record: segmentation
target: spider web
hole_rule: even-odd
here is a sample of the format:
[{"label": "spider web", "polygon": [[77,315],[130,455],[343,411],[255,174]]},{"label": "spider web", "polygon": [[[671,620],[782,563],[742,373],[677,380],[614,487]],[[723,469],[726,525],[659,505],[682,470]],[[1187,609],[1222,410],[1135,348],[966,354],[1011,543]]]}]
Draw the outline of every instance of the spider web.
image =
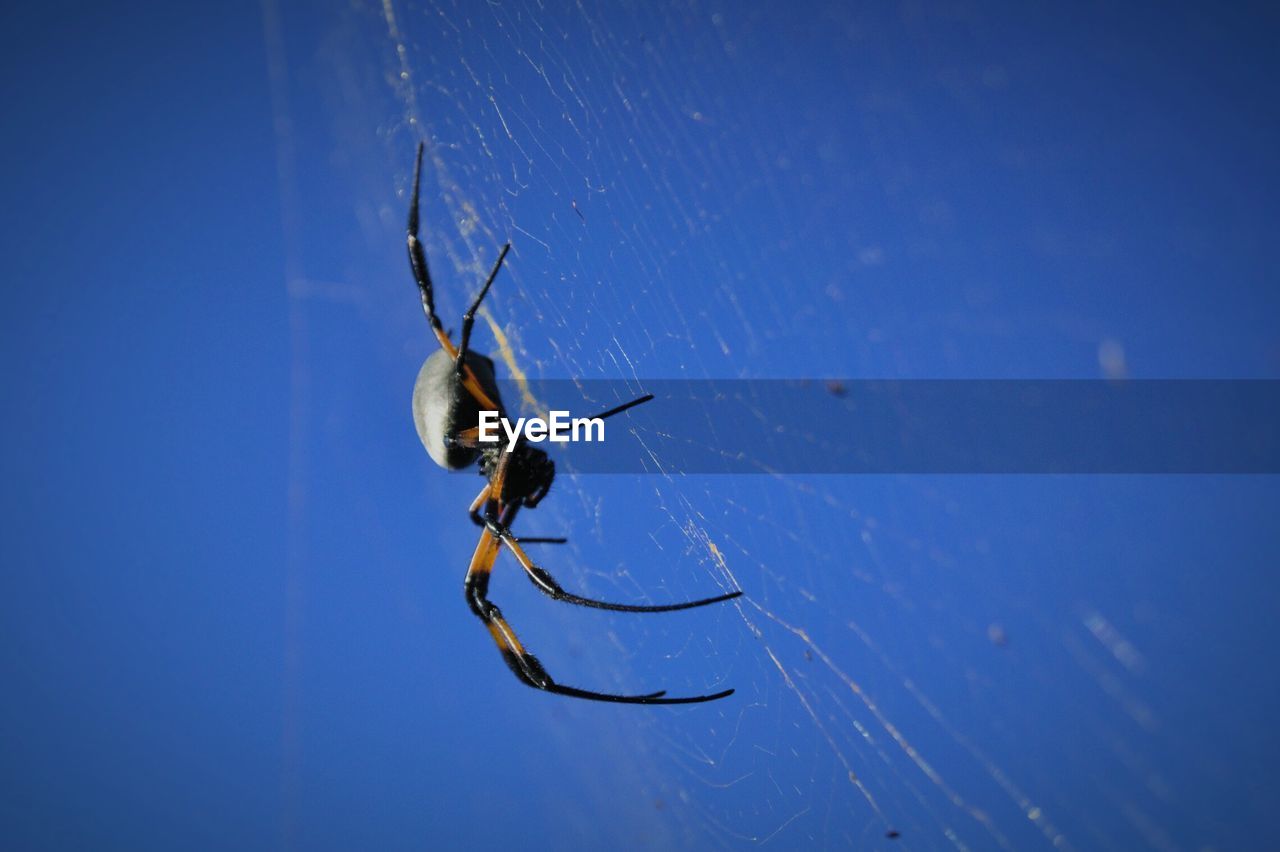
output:
[{"label": "spider web", "polygon": [[[416,368],[432,346],[402,254],[412,146],[425,139],[424,235],[446,326],[459,316],[505,239],[515,244],[474,338],[508,377],[645,380],[664,378],[826,378],[1123,377],[1126,348],[1144,352],[1144,375],[1268,375],[1264,333],[1246,318],[1267,313],[1246,276],[1223,291],[1216,320],[1202,316],[1199,277],[1259,250],[1249,229],[1229,237],[1187,214],[1172,223],[1200,241],[1155,262],[1150,233],[1125,219],[1149,187],[1141,173],[1116,178],[1111,213],[1077,184],[1102,162],[1134,165],[1147,139],[1127,124],[1108,147],[1039,100],[1067,102],[1077,86],[1052,65],[1073,40],[1029,46],[1049,23],[989,20],[962,7],[905,6],[886,11],[652,4],[607,9],[530,3],[384,3],[379,7],[267,8],[268,51],[275,87],[294,317],[294,523],[286,732],[290,839],[474,842],[465,825],[484,822],[484,845],[801,846],[909,845],[913,848],[1224,848],[1265,843],[1266,770],[1276,743],[1251,739],[1275,698],[1276,677],[1252,666],[1276,592],[1255,582],[1275,546],[1275,483],[1266,477],[590,476],[562,473],[546,502],[519,519],[524,535],[568,535],[571,544],[536,553],[568,589],[600,598],[657,603],[745,589],[735,603],[663,617],[590,613],[541,599],[502,556],[492,594],[558,681],[604,691],[694,694],[735,686],[728,701],[657,712],[546,699],[510,679],[457,592],[476,534],[462,515],[480,480],[434,470],[414,439],[407,401]],[[395,598],[387,618],[360,631],[406,651],[376,672],[418,730],[397,743],[401,757],[359,764],[366,775],[401,768],[396,795],[363,800],[367,819],[316,814],[323,795],[305,777],[325,753],[312,726],[331,596],[371,582]],[[368,541],[370,568],[358,579],[326,571],[312,518],[340,492],[356,502],[347,536]],[[1125,71],[1096,112],[1125,106],[1161,63],[1127,65],[1123,32],[1088,57],[1099,69]],[[1177,124],[1159,101],[1186,81],[1164,76],[1150,114]],[[372,432],[356,442],[358,411],[374,411]],[[1188,156],[1172,142],[1156,160]],[[814,427],[845,441],[837,422]]]}]

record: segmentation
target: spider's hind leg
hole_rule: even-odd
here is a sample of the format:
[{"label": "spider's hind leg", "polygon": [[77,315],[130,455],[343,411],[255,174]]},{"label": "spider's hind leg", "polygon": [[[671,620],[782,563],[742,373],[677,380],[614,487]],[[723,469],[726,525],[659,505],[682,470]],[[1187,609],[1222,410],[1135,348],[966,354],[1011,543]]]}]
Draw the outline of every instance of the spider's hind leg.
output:
[{"label": "spider's hind leg", "polygon": [[550,676],[541,662],[524,648],[497,606],[487,599],[489,577],[502,543],[487,530],[482,534],[468,571],[464,587],[470,609],[484,622],[510,669],[526,685],[545,691],[583,699],[616,703],[641,704],[683,704],[700,703],[725,697],[733,693],[732,689],[706,695],[670,698],[662,691],[639,695],[623,695],[596,692],[558,684]]}]

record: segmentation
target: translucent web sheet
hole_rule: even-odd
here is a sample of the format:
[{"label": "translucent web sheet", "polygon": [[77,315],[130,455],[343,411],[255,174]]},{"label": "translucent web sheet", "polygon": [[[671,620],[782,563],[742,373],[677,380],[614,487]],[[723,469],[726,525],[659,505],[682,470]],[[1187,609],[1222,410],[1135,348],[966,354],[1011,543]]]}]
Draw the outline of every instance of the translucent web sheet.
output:
[{"label": "translucent web sheet", "polygon": [[[462,515],[480,480],[434,469],[414,441],[407,403],[414,373],[432,346],[402,252],[413,145],[425,139],[424,232],[443,319],[454,326],[504,240],[515,244],[475,334],[505,376],[632,380],[636,394],[653,378],[1123,377],[1126,347],[1144,352],[1144,375],[1268,375],[1250,347],[1267,334],[1251,324],[1259,305],[1246,277],[1226,282],[1221,314],[1199,315],[1199,284],[1220,258],[1188,250],[1176,275],[1153,257],[1142,175],[1129,174],[1097,210],[1085,176],[1140,156],[1142,138],[1101,146],[1091,121],[1073,122],[1038,103],[1074,92],[1053,51],[1030,40],[1039,23],[989,19],[959,7],[848,11],[842,4],[572,6],[384,1],[380,7],[267,7],[295,311],[295,534],[287,735],[294,840],[306,845],[308,673],[323,665],[307,648],[323,601],[308,516],[365,462],[345,437],[359,404],[394,415],[373,469],[404,469],[393,512],[365,512],[372,581],[400,590],[404,608],[388,617],[441,643],[380,673],[405,680],[403,698],[429,726],[475,707],[471,724],[423,736],[468,741],[460,756],[424,749],[422,765],[470,801],[493,817],[485,836],[549,846],[629,841],[668,847],[829,846],[983,849],[1239,848],[1267,835],[1265,764],[1276,742],[1251,736],[1275,698],[1276,675],[1255,665],[1276,591],[1254,582],[1276,549],[1274,480],[1265,477],[585,476],[563,471],[545,504],[519,518],[523,534],[570,537],[535,553],[569,590],[613,600],[658,604],[743,588],[743,599],[689,613],[653,616],[589,613],[541,599],[502,556],[493,595],[558,681],[595,690],[689,694],[736,687],[730,700],[684,709],[610,708],[541,696],[515,684],[457,591],[477,534]],[[405,802],[405,824],[447,839],[456,828],[437,799]],[[1104,118],[1144,81],[1122,79],[1097,108]],[[813,427],[833,441],[855,440],[834,423]]]}]

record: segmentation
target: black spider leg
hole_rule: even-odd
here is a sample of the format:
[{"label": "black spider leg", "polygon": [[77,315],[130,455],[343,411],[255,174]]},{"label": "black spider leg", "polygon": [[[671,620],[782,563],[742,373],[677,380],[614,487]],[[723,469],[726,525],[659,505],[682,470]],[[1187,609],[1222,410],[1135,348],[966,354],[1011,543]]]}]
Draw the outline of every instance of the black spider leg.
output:
[{"label": "black spider leg", "polygon": [[[634,704],[691,704],[720,699],[734,693],[732,689],[701,696],[667,698],[665,691],[631,696],[597,692],[558,684],[549,675],[539,660],[525,649],[497,606],[487,599],[489,578],[502,544],[488,529],[481,532],[481,538],[471,562],[464,586],[469,607],[486,625],[509,667],[519,680],[531,687],[565,696],[604,702]],[[501,473],[494,477],[500,480]]]},{"label": "black spider leg", "polygon": [[[479,527],[486,526],[485,516],[481,514],[481,510],[488,502],[492,489],[487,483],[485,487],[476,497],[469,510],[469,517],[473,524]],[[566,544],[569,539],[562,537],[522,537],[518,540],[524,544]]]},{"label": "black spider leg", "polygon": [[499,543],[485,532],[482,536],[468,572],[464,586],[468,603],[474,614],[486,624],[507,665],[520,681],[534,688],[588,699],[626,703],[678,703],[678,700],[661,701],[664,691],[635,696],[621,696],[590,692],[556,684],[538,659],[524,648],[499,608],[489,600],[487,595],[490,575],[500,547]]},{"label": "black spider leg", "polygon": [[455,365],[456,373],[461,376],[464,366],[477,310],[487,294],[502,266],[504,260],[511,247],[510,242],[506,242],[503,247],[485,283],[463,317],[460,339]]},{"label": "black spider leg", "polygon": [[419,289],[424,312],[435,335],[445,349],[450,352],[454,348],[435,310],[433,286],[424,250],[419,238],[419,198],[420,180],[424,143],[418,143],[410,207],[407,226],[407,244],[411,269]]},{"label": "black spider leg", "polygon": [[531,509],[536,508],[541,501],[548,494],[555,477],[555,467],[554,462],[547,458],[546,461],[548,472],[545,478],[537,487],[533,493],[523,498],[521,502],[523,506]]},{"label": "black spider leg", "polygon": [[634,407],[654,399],[654,394],[645,394],[640,397],[631,401],[596,415],[587,419],[605,419],[626,411]]},{"label": "black spider leg", "polygon": [[509,527],[519,507],[516,503],[506,507],[501,519],[486,520],[486,528],[507,546],[536,587],[554,599],[581,606],[612,611],[649,613],[670,612],[696,608],[738,598],[744,593],[740,590],[703,599],[672,604],[650,605],[635,605],[607,602],[583,597],[566,591],[558,583],[545,569],[533,562],[521,548],[519,539],[511,533]]},{"label": "black spider leg", "polygon": [[407,227],[407,242],[410,265],[419,290],[424,312],[441,348],[456,360],[458,374],[463,385],[471,396],[485,409],[496,411],[499,407],[487,394],[476,378],[474,373],[459,355],[460,350],[455,347],[448,332],[444,328],[435,309],[433,284],[430,275],[424,249],[419,238],[419,203],[421,170],[424,145],[419,143],[415,164],[414,181]]}]

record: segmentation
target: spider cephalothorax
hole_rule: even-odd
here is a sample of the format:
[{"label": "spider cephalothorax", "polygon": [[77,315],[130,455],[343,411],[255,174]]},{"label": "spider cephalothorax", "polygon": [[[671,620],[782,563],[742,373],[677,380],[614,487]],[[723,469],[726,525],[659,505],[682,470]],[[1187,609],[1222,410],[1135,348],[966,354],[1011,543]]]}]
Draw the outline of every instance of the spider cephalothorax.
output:
[{"label": "spider cephalothorax", "polygon": [[[538,689],[579,698],[622,703],[653,704],[697,703],[727,697],[733,689],[705,695],[668,699],[663,691],[641,695],[618,695],[584,690],[555,683],[540,662],[522,645],[496,605],[487,599],[489,578],[499,552],[505,545],[536,587],[557,600],[600,609],[631,612],[664,612],[698,607],[739,597],[739,590],[704,599],[668,605],[632,605],[603,602],[567,593],[547,572],[528,557],[520,543],[564,543],[562,538],[515,538],[510,529],[521,507],[532,509],[547,495],[555,476],[555,466],[547,454],[522,440],[511,449],[478,442],[479,411],[503,412],[492,360],[468,349],[476,312],[494,281],[511,246],[506,243],[481,290],[464,315],[459,345],[455,346],[436,314],[433,288],[424,251],[418,237],[420,180],[423,146],[418,146],[408,225],[409,259],[425,313],[440,346],[422,365],[413,393],[413,411],[419,436],[430,457],[445,469],[459,470],[477,462],[486,484],[469,509],[472,521],[483,528],[464,583],[469,607],[486,625],[509,666],[521,681]],[[596,416],[603,420],[653,398],[648,394]]]},{"label": "spider cephalothorax", "polygon": [[491,481],[504,457],[508,456],[504,494],[505,501],[513,503],[519,502],[525,508],[535,508],[548,491],[555,476],[555,464],[546,453],[521,440],[509,454],[504,447],[487,448],[481,451],[479,467],[480,473],[487,481]]}]

